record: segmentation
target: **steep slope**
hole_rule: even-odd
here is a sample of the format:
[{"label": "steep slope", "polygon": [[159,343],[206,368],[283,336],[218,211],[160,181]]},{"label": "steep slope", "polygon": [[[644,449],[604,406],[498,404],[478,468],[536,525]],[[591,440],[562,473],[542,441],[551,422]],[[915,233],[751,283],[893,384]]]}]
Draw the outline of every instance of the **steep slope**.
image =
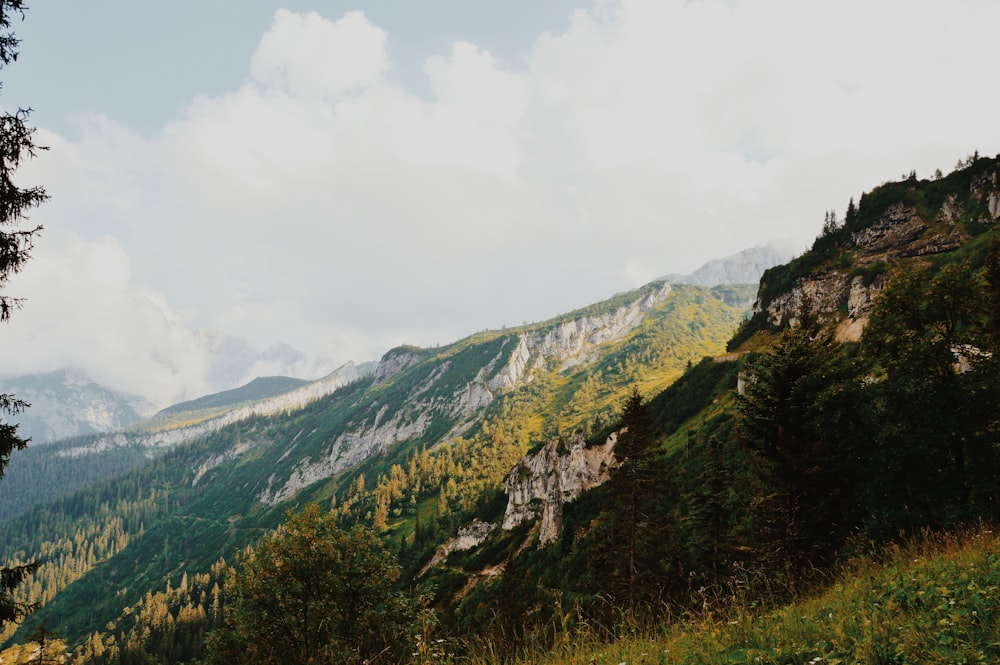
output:
[{"label": "steep slope", "polygon": [[300,408],[331,393],[371,372],[373,364],[369,363],[357,366],[351,361],[326,376],[314,381],[297,385],[289,390],[251,401],[236,401],[235,397],[250,394],[246,388],[196,400],[193,404],[196,408],[181,407],[162,411],[155,416],[130,428],[102,436],[84,445],[68,448],[59,453],[68,456],[82,456],[121,446],[135,446],[149,448],[167,448],[187,442],[235,423],[256,417],[265,417]]},{"label": "steep slope", "polygon": [[770,269],[762,277],[753,317],[735,341],[740,343],[755,332],[780,327],[792,317],[805,297],[816,303],[827,319],[836,323],[839,339],[859,340],[867,322],[873,297],[884,285],[887,274],[895,266],[912,262],[922,266],[970,260],[981,265],[991,232],[1000,220],[1000,158],[972,158],[962,167],[946,176],[932,180],[909,179],[884,184],[861,196],[857,206],[851,201],[843,225],[829,227],[817,238],[810,251],[790,262]]},{"label": "steep slope", "polygon": [[[997,302],[1000,291],[1000,158],[969,160],[960,170],[936,180],[887,183],[864,195],[842,226],[827,228],[808,253],[763,275],[754,316],[728,345],[736,352],[701,362],[648,402],[649,430],[662,452],[658,494],[642,495],[615,470],[623,460],[615,442],[624,430],[602,429],[584,445],[554,442],[522,458],[507,476],[505,510],[474,515],[494,525],[475,545],[438,558],[422,578],[442,589],[436,598],[451,625],[463,634],[517,634],[567,619],[559,608],[572,605],[584,625],[610,625],[634,609],[632,598],[644,598],[649,607],[704,614],[718,603],[769,603],[787,598],[794,588],[822,576],[859,541],[881,545],[905,533],[962,526],[991,518],[1000,493],[1000,450],[996,443],[1000,367],[992,350],[1000,347]],[[618,506],[636,501],[637,524],[623,524]]]},{"label": "steep slope", "polygon": [[[117,497],[110,505],[82,493],[45,509],[45,527],[39,527],[39,511],[8,523],[3,531],[4,555],[27,558],[72,539],[79,520],[95,520],[93,534],[112,527],[119,512],[142,514],[141,529],[126,526],[113,547],[89,564],[70,587],[44,566],[38,577],[49,603],[30,620],[25,630],[43,618],[71,639],[98,628],[147,589],[160,587],[167,576],[207,570],[220,555],[228,556],[280,521],[288,504],[312,499],[335,505],[346,521],[371,519],[412,542],[412,562],[433,552],[435,530],[422,531],[414,520],[444,524],[494,501],[510,468],[534,443],[579,429],[588,431],[613,415],[627,389],[636,383],[653,391],[670,383],[693,361],[718,352],[745,312],[724,302],[740,289],[713,290],[657,282],[541,324],[479,334],[441,349],[396,348],[385,355],[374,372],[308,404],[254,412],[219,429],[211,429],[100,491]],[[117,444],[163,445],[165,433],[116,435],[75,449],[75,454],[89,454]],[[106,588],[126,589],[118,597],[107,597]],[[96,514],[86,512],[89,505],[106,506]],[[389,487],[393,477],[407,486]]]},{"label": "steep slope", "polygon": [[[374,363],[359,365],[348,364],[314,383],[277,376],[256,380],[241,388],[212,395],[163,410],[151,419],[140,421],[114,432],[60,439],[46,446],[32,446],[12,458],[10,468],[13,472],[0,486],[0,522],[21,514],[32,506],[65,496],[91,484],[114,477],[146,462],[171,447],[218,430],[232,423],[295,409],[327,395],[346,384],[372,372]],[[91,409],[95,401],[92,393],[86,396],[86,403]]]},{"label": "steep slope", "polygon": [[549,324],[504,334],[486,333],[436,353],[404,348],[389,352],[379,364],[371,390],[351,416],[352,425],[297,462],[286,476],[280,470],[268,478],[268,485],[259,499],[271,505],[286,499],[301,488],[332,475],[406,440],[423,439],[430,443],[446,443],[464,433],[480,419],[484,411],[499,395],[534,381],[539,372],[553,370],[561,372],[578,365],[587,365],[596,360],[600,347],[621,341],[640,324],[645,315],[666,301],[673,291],[670,285],[660,281],[642,289],[620,303],[611,301],[603,307],[575,312]]},{"label": "steep slope", "polygon": [[[986,348],[1000,348],[996,304],[1000,287],[984,294],[983,264],[1000,219],[1000,159],[975,159],[940,180],[888,183],[864,195],[841,226],[830,226],[805,255],[767,272],[758,290],[756,314],[730,342],[736,353],[721,354],[721,346],[741,317],[739,290],[656,283],[539,325],[477,335],[441,349],[398,348],[386,354],[375,371],[298,410],[235,422],[177,448],[118,481],[43,508],[0,531],[6,555],[24,559],[41,552],[74,565],[45,568],[34,581],[48,604],[22,628],[22,636],[43,618],[68,637],[108,646],[117,637],[99,633],[110,619],[125,625],[152,589],[173,590],[184,573],[203,573],[281,521],[285,508],[313,500],[330,509],[343,524],[371,523],[400,557],[408,583],[431,599],[445,630],[519,650],[526,639],[551,640],[555,629],[570,640],[577,627],[599,626],[611,636],[622,621],[666,610],[676,616],[705,617],[736,602],[764,605],[781,600],[851,551],[843,545],[886,542],[904,532],[987,519],[1000,501],[1000,450],[996,445],[1000,366]],[[823,331],[836,326],[842,339],[857,339],[867,328],[876,295],[890,293],[893,270],[912,267],[914,286],[966,276],[970,297],[959,326],[920,327],[937,306],[919,289],[900,301],[916,313],[904,335],[881,340],[885,344],[835,344]],[[647,395],[641,430],[656,452],[631,484],[621,470],[619,406],[633,386]],[[789,326],[805,301],[819,306],[817,325]],[[969,344],[954,348],[938,331],[960,331]],[[899,338],[917,345],[897,354]],[[920,595],[895,600],[917,605]]]}]

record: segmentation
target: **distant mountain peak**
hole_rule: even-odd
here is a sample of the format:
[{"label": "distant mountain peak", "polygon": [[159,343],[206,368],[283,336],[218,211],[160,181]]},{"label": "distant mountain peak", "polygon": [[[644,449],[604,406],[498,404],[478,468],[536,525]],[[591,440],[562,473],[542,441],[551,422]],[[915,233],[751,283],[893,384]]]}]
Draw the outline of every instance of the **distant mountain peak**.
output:
[{"label": "distant mountain peak", "polygon": [[663,278],[671,282],[691,284],[711,287],[719,285],[736,284],[755,284],[759,282],[764,272],[771,267],[787,262],[791,257],[791,253],[779,249],[772,244],[755,246],[725,257],[710,260],[693,272],[687,275],[672,274]]},{"label": "distant mountain peak", "polygon": [[93,381],[83,371],[73,368],[66,368],[47,373],[26,375],[0,380],[0,390],[11,393],[33,405],[12,419],[19,427],[19,434],[30,438],[37,445],[80,434],[106,432],[130,426],[149,416],[153,410],[152,405],[142,398],[113,391]]}]

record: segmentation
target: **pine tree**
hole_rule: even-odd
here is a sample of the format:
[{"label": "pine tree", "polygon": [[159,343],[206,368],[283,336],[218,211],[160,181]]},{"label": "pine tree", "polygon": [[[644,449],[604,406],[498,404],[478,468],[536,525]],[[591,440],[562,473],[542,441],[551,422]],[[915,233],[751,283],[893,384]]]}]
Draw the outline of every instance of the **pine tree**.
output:
[{"label": "pine tree", "polygon": [[662,565],[671,558],[665,555],[667,533],[671,526],[662,505],[664,498],[671,496],[671,484],[664,469],[655,430],[648,406],[637,388],[633,388],[623,407],[619,420],[615,455],[618,465],[607,484],[608,497],[602,509],[598,528],[594,530],[592,545],[594,552],[587,565],[589,578],[619,603],[621,608],[634,617],[660,598],[660,591],[664,583]]},{"label": "pine tree", "polygon": [[750,452],[757,486],[755,500],[757,553],[763,564],[794,574],[822,559],[857,522],[857,497],[844,494],[854,486],[849,480],[860,465],[856,449],[863,437],[860,432],[867,421],[858,371],[820,320],[810,300],[804,299],[796,317],[798,324],[786,330],[774,347],[747,362],[743,394],[738,397],[738,433],[743,444]]},{"label": "pine tree", "polygon": [[851,197],[845,215],[845,225],[849,227],[853,224],[857,216],[858,211],[854,201],[853,197]]},{"label": "pine tree", "polygon": [[[0,289],[5,286],[12,275],[20,271],[29,258],[35,235],[41,230],[40,226],[21,226],[27,219],[26,212],[42,203],[48,197],[42,187],[20,188],[13,183],[13,175],[22,160],[35,155],[39,147],[33,143],[34,129],[27,125],[29,110],[19,108],[15,113],[4,112],[0,117]],[[21,582],[39,566],[35,563],[0,569],[0,625],[22,618],[32,607],[14,600],[12,593]],[[0,0],[0,69],[17,59],[19,42],[11,29],[11,20],[16,13],[22,16],[25,8],[22,0]],[[29,440],[19,436],[16,424],[0,421],[0,476],[1,478],[13,452],[25,448]],[[0,394],[0,413],[15,416],[30,405],[10,394]],[[21,306],[21,300],[0,293],[0,321],[7,321],[14,310]]]}]

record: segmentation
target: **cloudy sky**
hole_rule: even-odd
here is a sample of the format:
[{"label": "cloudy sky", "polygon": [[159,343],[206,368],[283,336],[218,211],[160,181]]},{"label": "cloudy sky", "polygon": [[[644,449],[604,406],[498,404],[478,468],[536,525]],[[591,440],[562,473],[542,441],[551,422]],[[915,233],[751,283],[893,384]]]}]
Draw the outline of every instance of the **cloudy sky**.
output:
[{"label": "cloudy sky", "polygon": [[844,211],[849,197],[915,169],[924,178],[973,152],[1000,153],[996,44],[1000,4],[989,0],[804,2],[800,0],[406,0],[231,3],[37,0],[15,30],[23,41],[19,61],[0,72],[4,108],[32,107],[39,142],[51,148],[18,172],[23,184],[42,184],[52,197],[31,219],[47,227],[27,268],[6,290],[29,301],[0,332],[0,375],[78,367],[108,386],[167,402],[220,387],[211,349],[260,351],[280,341],[308,354],[294,367],[262,361],[250,371],[316,374],[348,360],[370,360],[397,344],[441,345],[482,329],[544,319],[669,273],[688,273],[709,259],[773,241],[801,250],[818,233],[826,210]]}]

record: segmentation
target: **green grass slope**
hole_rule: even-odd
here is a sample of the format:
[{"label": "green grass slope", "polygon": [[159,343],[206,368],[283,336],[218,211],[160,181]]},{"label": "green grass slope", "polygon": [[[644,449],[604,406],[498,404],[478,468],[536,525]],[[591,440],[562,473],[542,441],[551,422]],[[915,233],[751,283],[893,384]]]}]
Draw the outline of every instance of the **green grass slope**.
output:
[{"label": "green grass slope", "polygon": [[[893,545],[874,557],[859,557],[844,568],[832,583],[777,609],[755,609],[761,600],[744,593],[719,605],[711,595],[704,595],[701,607],[642,637],[626,637],[610,645],[600,644],[584,625],[559,635],[555,649],[532,653],[529,645],[521,661],[544,664],[588,663],[612,665],[638,663],[733,665],[740,663],[763,663],[804,665],[889,664],[906,665],[997,662],[1000,657],[1000,539],[991,529],[975,529],[953,534],[927,534],[900,545]],[[731,585],[748,587],[753,582],[734,569]],[[479,655],[462,662],[494,663],[489,656]]]}]

